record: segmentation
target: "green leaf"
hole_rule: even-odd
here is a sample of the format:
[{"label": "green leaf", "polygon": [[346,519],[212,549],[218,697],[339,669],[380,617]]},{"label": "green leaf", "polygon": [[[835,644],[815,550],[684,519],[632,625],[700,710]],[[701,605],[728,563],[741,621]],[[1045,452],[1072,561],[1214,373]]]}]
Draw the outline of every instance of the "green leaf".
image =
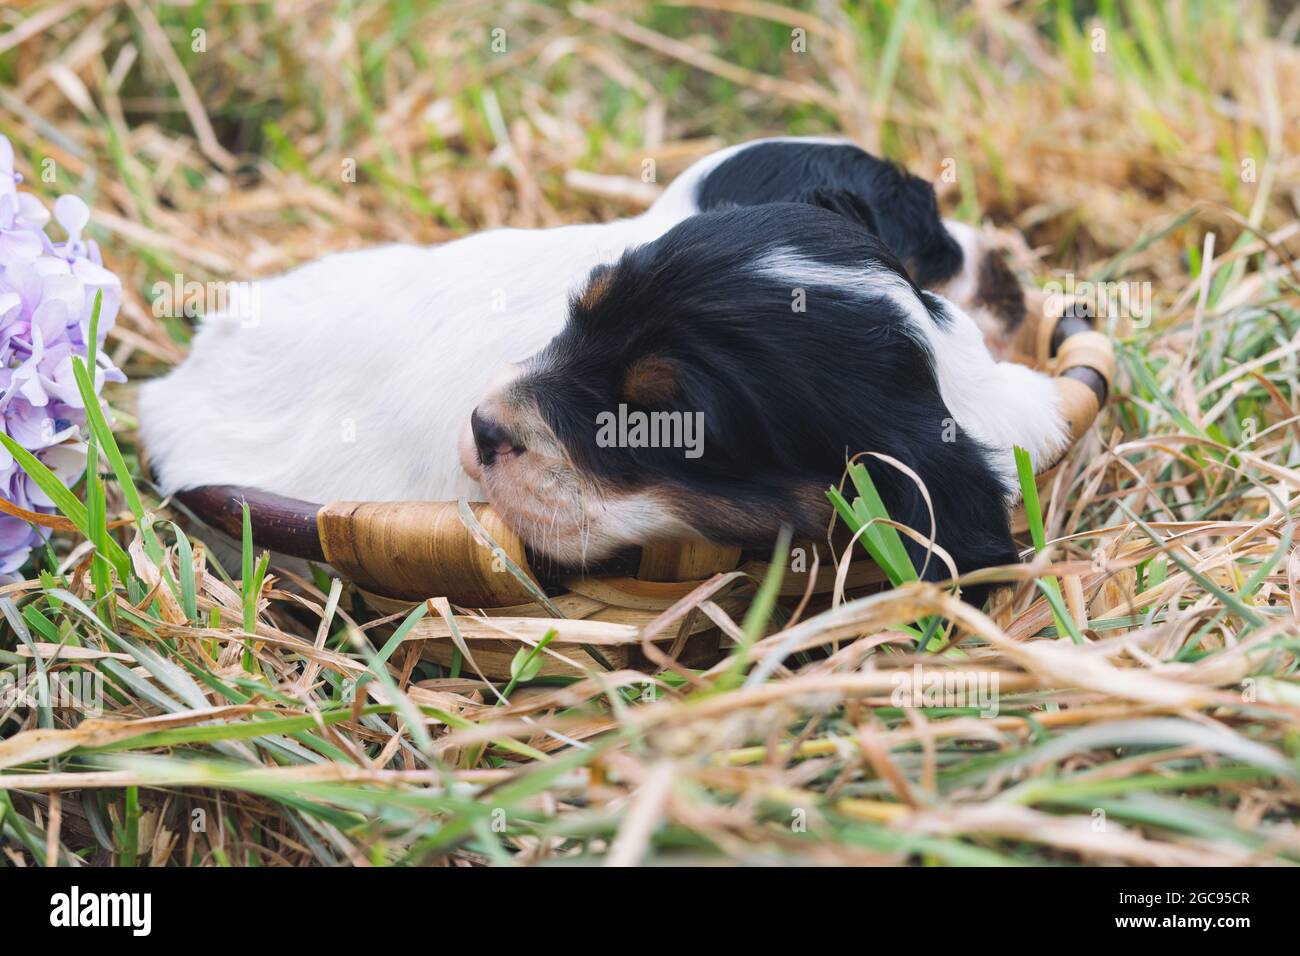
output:
[{"label": "green leaf", "polygon": [[[1243,635],[1265,623],[1257,611],[1240,598],[1236,593],[1220,586],[1206,575],[1197,570],[1194,566],[1175,551],[1170,550],[1165,552],[1173,561],[1206,591],[1213,594],[1246,622],[1246,626],[1239,632]],[[1144,521],[1122,502],[1118,502],[1119,507],[1143,532],[1153,542],[1163,549],[1167,546],[1166,542],[1148,523]]]},{"label": "green leaf", "polygon": [[1120,353],[1133,376],[1146,392],[1163,407],[1183,432],[1189,435],[1211,440],[1204,430],[1196,425],[1173,401],[1161,387],[1145,359],[1132,350],[1121,347]]},{"label": "green leaf", "polygon": [[89,368],[94,369],[97,363],[98,329],[102,307],[103,293],[101,289],[96,291],[89,326],[88,334],[86,363]]},{"label": "green leaf", "polygon": [[554,640],[558,633],[554,628],[550,628],[538,642],[536,646],[531,648],[525,647],[519,649],[511,663],[511,679],[498,700],[498,704],[505,702],[517,684],[534,679],[540,672],[543,663],[542,650]]},{"label": "green leaf", "polygon": [[66,486],[39,460],[5,433],[0,430],[0,442],[13,456],[19,465],[55,505],[61,513],[71,521],[88,538],[90,537],[88,515],[86,508]]},{"label": "green leaf", "polygon": [[13,602],[9,597],[0,597],[0,610],[22,643],[26,645],[32,656],[33,665],[36,672],[39,690],[38,725],[46,729],[54,727],[51,700],[51,688],[45,660],[37,651],[22,616]]},{"label": "green leaf", "polygon": [[[891,526],[877,523],[869,528],[862,538],[874,540],[881,555],[877,559],[895,585],[919,579],[898,531]],[[864,464],[858,461],[847,470],[860,498],[855,503],[855,512],[861,507],[865,508],[869,521],[887,521],[891,518]]]},{"label": "green leaf", "polygon": [[535,678],[540,672],[543,665],[543,661],[540,656],[536,655],[533,648],[525,646],[520,648],[513,657],[510,668],[510,678],[516,682],[528,682]]},{"label": "green leaf", "polygon": [[[424,617],[428,610],[427,603],[422,602],[416,605],[388,639],[371,662],[372,667],[384,666],[418,621]],[[338,597],[341,592],[342,582],[336,579],[330,585],[327,601],[327,610],[337,606]],[[363,675],[357,682],[358,691],[371,679],[371,675]]]},{"label": "green leaf", "polygon": [[1045,548],[1045,532],[1037,486],[1030,455],[1023,447],[1015,446],[1013,450],[1021,489],[1024,509],[1032,540],[1036,551],[1041,553]]},{"label": "green leaf", "polygon": [[103,602],[111,591],[111,582],[105,561],[108,553],[107,510],[106,493],[102,486],[99,473],[98,443],[92,433],[87,443],[86,486],[86,500],[88,513],[89,537],[96,551],[91,567],[91,575],[97,603]]},{"label": "green leaf", "polygon": [[1068,611],[1061,594],[1057,580],[1053,577],[1035,581],[1037,586],[1044,594],[1051,608],[1059,633],[1067,633],[1075,644],[1082,645],[1086,642],[1075,621]]},{"label": "green leaf", "polygon": [[242,515],[242,545],[241,554],[242,562],[241,585],[243,602],[242,617],[243,629],[249,633],[255,633],[257,620],[257,601],[260,594],[260,579],[254,557],[250,510],[246,501],[241,501]]},{"label": "green leaf", "polygon": [[782,527],[775,545],[771,562],[757,593],[746,613],[742,626],[742,631],[748,644],[752,644],[760,638],[766,628],[780,593],[780,587],[788,561],[792,532],[788,527]]},{"label": "green leaf", "polygon": [[[99,399],[94,390],[93,381],[81,357],[73,357],[73,371],[85,409],[88,425],[98,440],[108,461],[113,469],[129,508],[137,520],[143,524],[146,518],[144,507],[132,477],[105,416]],[[161,558],[161,549],[154,538],[155,554],[151,554],[156,560]],[[151,532],[146,539],[153,537]]]},{"label": "green leaf", "polygon": [[[1021,489],[1024,509],[1036,553],[1041,554],[1046,548],[1045,532],[1037,486],[1030,455],[1023,447],[1015,446],[1013,450]],[[1076,645],[1086,643],[1076,623],[1069,613],[1062,598],[1059,583],[1053,575],[1035,582],[1047,599],[1057,627],[1057,635],[1068,634]]]},{"label": "green leaf", "polygon": [[[0,431],[0,442],[25,472],[54,504],[60,513],[71,521],[86,538],[91,539],[91,530],[87,509],[53,472],[28,451],[4,433]],[[125,580],[130,568],[129,555],[110,537],[105,540],[109,559],[117,570],[121,579]]]},{"label": "green leaf", "polygon": [[860,462],[849,466],[848,473],[859,495],[850,507],[840,491],[832,486],[826,495],[850,531],[856,535],[861,530],[859,540],[875,562],[879,565],[894,586],[917,580],[918,577],[898,530],[879,521],[890,520],[890,516],[865,466]]},{"label": "green leaf", "polygon": [[[72,361],[74,375],[83,403],[88,425],[113,470],[128,505],[140,531],[146,553],[157,566],[164,581],[175,596],[179,599],[178,589],[166,564],[164,552],[153,529],[132,476],[105,416],[98,397],[94,390],[92,377],[81,358],[74,356]],[[131,565],[123,552],[123,564],[119,566],[119,577],[125,583]]]},{"label": "green leaf", "polygon": [[198,621],[197,590],[192,548],[186,535],[180,528],[173,524],[176,534],[177,556],[180,580],[182,608],[189,622],[194,623]]}]

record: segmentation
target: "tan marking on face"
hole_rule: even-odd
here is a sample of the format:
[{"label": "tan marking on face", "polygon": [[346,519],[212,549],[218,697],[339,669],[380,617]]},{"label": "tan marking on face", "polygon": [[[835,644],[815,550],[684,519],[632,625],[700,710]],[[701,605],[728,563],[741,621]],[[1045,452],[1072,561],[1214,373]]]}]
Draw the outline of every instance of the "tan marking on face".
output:
[{"label": "tan marking on face", "polygon": [[625,375],[621,395],[628,403],[645,406],[660,404],[672,397],[678,387],[678,371],[676,365],[668,359],[656,356],[647,356],[634,361]]},{"label": "tan marking on face", "polygon": [[578,306],[587,311],[592,311],[600,304],[607,293],[613,282],[615,269],[607,268],[599,271],[591,277],[578,301]]},{"label": "tan marking on face", "polygon": [[533,551],[566,564],[580,565],[585,559],[592,536],[591,521],[586,512],[588,495],[558,438],[544,419],[536,403],[515,386],[521,370],[514,366],[494,379],[494,386],[476,406],[478,413],[505,428],[521,451],[496,457],[489,465],[481,464],[468,421],[460,445],[462,467],[483,488],[487,499],[501,517]]},{"label": "tan marking on face", "polygon": [[[480,465],[471,434],[462,441],[462,463],[469,474],[479,482],[495,511],[535,554],[550,559],[563,566],[579,568],[610,557],[630,547],[657,540],[674,540],[692,536],[692,530],[677,514],[660,490],[619,488],[601,482],[578,469],[528,393],[516,387],[513,376],[479,403],[478,409],[508,430],[522,451],[496,457],[490,465]],[[643,368],[646,381],[662,382],[665,368]]]},{"label": "tan marking on face", "polygon": [[494,510],[533,552],[566,567],[578,568],[607,559],[625,549],[658,540],[676,540],[692,536],[692,531],[654,491],[618,489],[599,483],[577,469],[554,437],[548,447],[533,448],[483,469],[482,485]]}]

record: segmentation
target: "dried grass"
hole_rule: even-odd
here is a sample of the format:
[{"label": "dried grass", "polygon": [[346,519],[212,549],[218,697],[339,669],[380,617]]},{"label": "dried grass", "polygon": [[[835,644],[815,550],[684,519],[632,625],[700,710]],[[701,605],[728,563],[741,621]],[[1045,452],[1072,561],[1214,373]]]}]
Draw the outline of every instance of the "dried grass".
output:
[{"label": "dried grass", "polygon": [[[103,720],[60,709],[0,712],[0,841],[11,863],[301,864],[645,862],[1282,864],[1298,862],[1300,562],[1292,536],[1300,479],[1296,387],[1300,100],[1296,26],[1253,4],[1132,4],[1115,20],[1055,15],[1057,5],[981,3],[959,14],[931,1],[803,11],[758,0],[686,0],[660,6],[358,3],[345,23],[319,0],[183,5],[63,0],[0,10],[0,130],[21,146],[20,167],[37,191],[77,191],[92,201],[106,257],[127,284],[127,307],[109,347],[137,382],[183,356],[185,329],[153,317],[148,290],[177,272],[201,280],[266,275],[330,251],[382,241],[436,242],[475,228],[606,219],[653,201],[641,162],[654,158],[661,181],[717,145],[764,133],[842,131],[936,179],[948,209],[1004,227],[1021,268],[1041,281],[1072,275],[1152,282],[1154,323],[1112,326],[1124,361],[1115,402],[1058,473],[1045,520],[1050,553],[1001,577],[1011,583],[986,616],[931,585],[911,585],[802,617],[708,671],[594,672],[575,682],[492,687],[471,674],[433,672],[410,641],[361,640],[393,626],[338,595],[280,573],[257,596],[256,627],[243,629],[244,597],[195,546],[196,617],[171,599],[157,566],[135,548],[136,578],[98,606],[85,582],[86,545],[58,537],[62,575],[0,588],[9,626],[0,638],[0,666],[103,675],[111,690]],[[996,717],[969,707],[897,707],[890,697],[916,665],[927,674],[997,681]],[[901,627],[936,613],[957,626],[944,652],[919,654]],[[1083,645],[1059,635],[1036,579],[1057,575]],[[737,636],[742,628],[718,602],[731,581],[689,602]],[[130,387],[112,393],[124,444],[132,428]],[[483,629],[520,627],[508,618],[459,628],[471,645]],[[588,623],[582,639],[625,641],[629,635]],[[673,633],[688,605],[642,630]],[[807,30],[808,53],[790,51],[794,28]],[[206,29],[206,53],[191,52],[191,29]],[[44,158],[57,165],[57,184],[40,181]],[[505,29],[506,53],[489,48],[494,27]],[[175,547],[165,559],[173,578],[184,570]]]}]

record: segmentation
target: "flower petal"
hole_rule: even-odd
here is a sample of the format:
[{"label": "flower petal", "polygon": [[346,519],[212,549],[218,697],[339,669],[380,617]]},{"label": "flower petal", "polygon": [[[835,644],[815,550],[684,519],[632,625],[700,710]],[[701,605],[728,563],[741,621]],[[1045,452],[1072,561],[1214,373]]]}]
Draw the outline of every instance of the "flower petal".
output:
[{"label": "flower petal", "polygon": [[59,197],[54,206],[54,217],[67,233],[69,241],[80,242],[82,232],[90,220],[90,210],[86,203],[77,196],[69,194]]}]

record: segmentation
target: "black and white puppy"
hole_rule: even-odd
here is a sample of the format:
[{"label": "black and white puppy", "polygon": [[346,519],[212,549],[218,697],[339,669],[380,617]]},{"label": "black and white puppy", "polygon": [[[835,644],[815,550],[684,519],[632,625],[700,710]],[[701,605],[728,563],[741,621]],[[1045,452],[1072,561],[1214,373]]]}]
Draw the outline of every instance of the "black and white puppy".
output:
[{"label": "black and white puppy", "polygon": [[[140,390],[141,435],[165,493],[203,485],[243,485],[311,501],[489,498],[535,550],[567,565],[595,561],[623,547],[683,535],[756,543],[785,520],[810,529],[822,486],[838,477],[847,452],[886,451],[918,470],[944,497],[939,532],[966,568],[1008,556],[1004,505],[990,498],[989,475],[1004,498],[1013,494],[1011,444],[1024,444],[1038,463],[1050,462],[1066,441],[1055,392],[1046,377],[990,356],[982,327],[1003,335],[1023,316],[1023,297],[974,231],[941,221],[930,185],[841,141],[781,140],[745,144],[706,157],[677,178],[646,214],[614,222],[543,230],[497,229],[434,247],[394,245],[329,256],[256,285],[237,308],[206,316],[183,365]],[[619,405],[702,415],[703,447],[645,451],[620,438],[594,445]],[[878,474],[902,520],[916,521],[915,503],[894,475]],[[919,295],[916,283],[949,294],[952,302]],[[800,289],[807,303],[804,313],[793,310]]]},{"label": "black and white puppy", "polygon": [[[767,546],[783,524],[810,536],[825,532],[828,514],[825,490],[841,477],[847,456],[870,450],[895,458],[914,471],[930,492],[938,539],[962,572],[1016,560],[1006,512],[1015,489],[1012,443],[1053,455],[1067,440],[1050,381],[1026,368],[993,361],[971,319],[939,296],[921,291],[881,237],[835,212],[807,203],[769,203],[703,212],[592,272],[585,288],[571,300],[566,326],[546,347],[502,378],[478,406],[462,448],[462,460],[502,517],[539,552],[571,565],[602,558],[630,545],[697,536],[723,545]],[[930,527],[929,508],[913,479],[877,459],[865,462],[892,516],[923,533]],[[931,562],[931,576],[947,577],[942,561]]]}]

